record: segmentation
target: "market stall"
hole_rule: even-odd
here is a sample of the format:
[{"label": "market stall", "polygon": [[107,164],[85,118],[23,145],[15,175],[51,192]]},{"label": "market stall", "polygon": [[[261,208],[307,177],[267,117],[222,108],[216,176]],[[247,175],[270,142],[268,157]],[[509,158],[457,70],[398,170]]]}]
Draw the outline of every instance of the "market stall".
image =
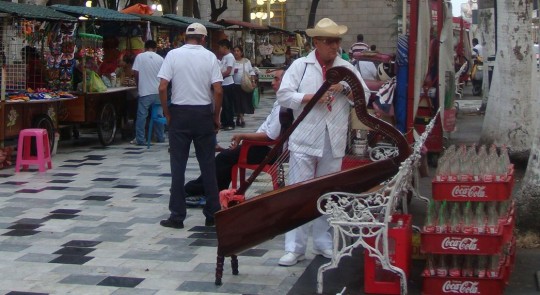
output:
[{"label": "market stall", "polygon": [[174,48],[174,44],[179,45],[179,36],[182,36],[189,24],[169,18],[158,16],[139,14],[131,14],[140,18],[145,24],[143,27],[144,35],[149,39],[156,40],[158,48],[157,53],[163,56],[165,56],[168,51]]},{"label": "market stall", "polygon": [[[73,17],[42,6],[5,2],[0,2],[0,58],[2,63],[0,105],[0,146],[4,146],[7,141],[16,139],[20,130],[27,128],[42,128],[47,130],[52,151],[55,143],[55,134],[58,127],[58,119],[62,103],[76,98],[65,90],[66,81],[70,79],[70,69],[66,66],[69,46],[60,47],[57,51],[50,51],[48,44],[63,42],[70,45],[71,39],[70,31],[75,27],[77,19]],[[57,78],[54,74],[62,72]]]},{"label": "market stall", "polygon": [[269,85],[272,81],[274,77],[274,71],[286,65],[290,64],[293,60],[306,54],[303,50],[304,38],[299,34],[268,25],[268,29],[264,32],[262,32],[262,37],[257,39],[256,46],[257,50],[256,63],[259,69],[259,82]]},{"label": "market stall", "polygon": [[74,100],[63,103],[64,112],[60,118],[61,123],[75,125],[74,134],[77,138],[79,131],[79,127],[96,127],[100,142],[104,145],[109,145],[114,141],[117,131],[128,118],[135,116],[135,111],[129,111],[136,109],[137,89],[133,79],[116,77],[116,69],[125,67],[128,60],[127,55],[132,60],[136,54],[143,51],[142,32],[139,27],[140,18],[135,16],[104,8],[61,5],[50,6],[57,11],[76,16],[81,20],[76,35],[77,51],[76,55],[77,63],[75,67],[81,74],[80,82],[75,78],[72,92],[79,97]]}]

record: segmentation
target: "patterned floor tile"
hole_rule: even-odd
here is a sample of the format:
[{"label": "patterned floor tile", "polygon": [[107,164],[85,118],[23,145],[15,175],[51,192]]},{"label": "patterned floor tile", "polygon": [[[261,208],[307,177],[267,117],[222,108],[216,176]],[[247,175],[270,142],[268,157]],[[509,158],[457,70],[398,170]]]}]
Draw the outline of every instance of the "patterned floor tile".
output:
[{"label": "patterned floor tile", "polygon": [[[134,147],[118,139],[113,146],[101,147],[95,133],[81,133],[81,139],[60,142],[58,151],[54,158],[54,169],[41,174],[35,169],[15,174],[13,168],[2,170],[0,177],[0,269],[5,274],[7,269],[18,269],[9,276],[0,276],[0,288],[4,294],[14,291],[48,294],[184,294],[286,294],[309,263],[309,259],[296,267],[286,269],[277,267],[277,261],[282,254],[283,240],[282,235],[240,254],[240,276],[232,276],[230,272],[230,259],[226,260],[223,286],[214,286],[217,241],[215,228],[203,226],[205,218],[200,208],[189,208],[184,230],[174,230],[159,226],[159,221],[168,217],[169,191],[171,180],[168,146],[155,144],[149,150],[144,147]],[[274,99],[263,99],[255,115],[246,115],[247,126],[230,132],[218,132],[218,142],[228,143],[233,134],[255,131],[271,109]],[[199,166],[192,146],[186,170],[186,181],[199,176]],[[266,178],[254,184],[254,191],[262,191],[269,182]],[[20,279],[33,278],[21,288]],[[264,281],[263,275],[273,276]]]}]

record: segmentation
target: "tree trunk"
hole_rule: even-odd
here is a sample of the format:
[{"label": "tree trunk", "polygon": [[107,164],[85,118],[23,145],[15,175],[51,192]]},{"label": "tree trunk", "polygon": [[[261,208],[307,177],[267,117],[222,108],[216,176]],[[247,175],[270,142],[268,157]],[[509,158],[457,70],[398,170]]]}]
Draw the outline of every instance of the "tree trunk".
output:
[{"label": "tree trunk", "polygon": [[161,0],[161,2],[163,10],[163,14],[177,14],[177,6],[178,0]]},{"label": "tree trunk", "polygon": [[251,1],[247,0],[243,0],[242,11],[242,20],[246,22],[251,22],[250,14],[251,12]]},{"label": "tree trunk", "polygon": [[193,9],[194,3],[193,5],[193,0],[183,0],[183,16],[192,17],[193,15]]},{"label": "tree trunk", "polygon": [[492,56],[495,56],[496,52],[496,33],[495,0],[478,0],[478,18],[479,22],[477,31],[480,44],[483,46],[484,57],[484,69],[482,93],[482,103],[481,110],[485,112],[489,95],[489,73],[488,68],[495,63],[487,60]]},{"label": "tree trunk", "polygon": [[[519,194],[517,197],[518,201],[517,204],[518,225],[520,229],[532,230],[540,234],[540,223],[538,223],[538,212],[540,212],[540,118],[539,109],[535,109],[536,113],[532,116],[535,118],[534,127],[534,134],[532,137],[532,146],[526,172],[522,182],[522,186]],[[531,96],[533,105],[539,105],[540,83],[535,82],[530,85]],[[532,78],[532,81],[539,81],[540,75],[537,69],[535,54],[533,50],[533,55],[530,69]]]},{"label": "tree trunk", "polygon": [[201,19],[201,14],[200,12],[198,0],[193,0],[193,15],[196,19],[197,18]]},{"label": "tree trunk", "polygon": [[[211,16],[210,21],[213,22],[213,21],[217,21],[219,16],[225,11],[227,10],[227,0],[223,0],[221,7],[217,7],[215,1],[216,0],[210,0],[211,8]],[[249,0],[244,0],[247,1]]]},{"label": "tree trunk", "polygon": [[315,21],[317,9],[319,2],[319,0],[312,0],[312,1],[308,18],[307,28],[313,28],[315,24]]},{"label": "tree trunk", "polygon": [[532,145],[532,136],[534,132],[534,119],[539,118],[534,113],[534,104],[531,97],[530,88],[531,79],[530,68],[532,61],[532,42],[530,38],[530,10],[528,1],[516,0],[497,0],[497,50],[495,68],[482,132],[481,141],[485,143],[505,144],[511,148],[513,156],[526,159]]}]

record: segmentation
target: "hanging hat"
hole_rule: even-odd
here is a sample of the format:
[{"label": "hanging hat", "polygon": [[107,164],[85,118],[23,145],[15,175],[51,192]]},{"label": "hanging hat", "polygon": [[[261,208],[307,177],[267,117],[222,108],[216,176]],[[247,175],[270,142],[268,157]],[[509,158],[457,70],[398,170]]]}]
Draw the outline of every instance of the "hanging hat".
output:
[{"label": "hanging hat", "polygon": [[306,29],[306,34],[311,37],[335,37],[339,38],[348,31],[348,27],[344,25],[337,25],[335,22],[328,18],[323,18],[316,24],[314,28]]},{"label": "hanging hat", "polygon": [[186,35],[202,35],[207,36],[207,30],[205,26],[199,23],[193,23],[189,25],[186,30]]}]

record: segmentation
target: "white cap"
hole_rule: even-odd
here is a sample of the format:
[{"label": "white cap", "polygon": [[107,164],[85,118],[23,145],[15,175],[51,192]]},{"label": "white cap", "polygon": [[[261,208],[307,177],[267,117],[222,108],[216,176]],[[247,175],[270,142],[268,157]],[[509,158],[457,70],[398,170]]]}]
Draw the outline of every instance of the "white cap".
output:
[{"label": "white cap", "polygon": [[207,30],[204,25],[203,25],[199,23],[193,23],[189,25],[186,30],[186,35],[202,35],[207,36]]}]

